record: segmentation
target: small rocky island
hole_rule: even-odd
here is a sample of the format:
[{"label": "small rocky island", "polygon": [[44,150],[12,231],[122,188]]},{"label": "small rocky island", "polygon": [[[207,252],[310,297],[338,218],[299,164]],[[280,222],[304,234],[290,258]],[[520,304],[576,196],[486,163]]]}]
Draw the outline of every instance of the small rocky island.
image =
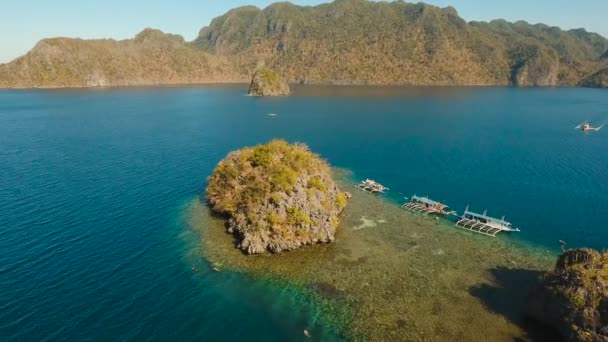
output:
[{"label": "small rocky island", "polygon": [[206,196],[212,211],[228,218],[227,224],[229,232],[236,234],[240,241],[238,247],[248,254],[257,254],[269,251],[275,253],[292,250],[305,245],[320,243],[333,242],[341,213],[347,204],[349,194],[341,191],[332,179],[329,165],[317,155],[312,153],[305,144],[290,144],[282,140],[274,140],[267,144],[245,148],[232,152],[218,164],[208,181]]},{"label": "small rocky island", "polygon": [[274,71],[267,67],[262,67],[256,71],[252,79],[248,92],[249,95],[258,96],[284,96],[289,95],[290,91],[289,86],[283,77]]},{"label": "small rocky island", "polygon": [[567,341],[608,341],[608,252],[601,253],[592,249],[573,249],[565,252],[561,255],[554,270],[545,275],[541,285],[531,294],[529,310],[530,315],[539,321],[556,328]]}]

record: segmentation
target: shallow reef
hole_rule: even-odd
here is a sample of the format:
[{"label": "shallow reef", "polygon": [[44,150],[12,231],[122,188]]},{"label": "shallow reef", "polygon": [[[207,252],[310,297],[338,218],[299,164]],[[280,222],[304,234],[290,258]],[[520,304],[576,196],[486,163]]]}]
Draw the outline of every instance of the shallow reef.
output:
[{"label": "shallow reef", "polygon": [[[472,234],[454,227],[447,221],[412,215],[390,200],[358,191],[354,191],[339,228],[335,244],[310,246],[278,255],[246,255],[235,247],[234,237],[226,233],[223,220],[214,217],[201,200],[194,200],[189,207],[190,226],[200,232],[203,256],[212,264],[221,265],[227,270],[246,273],[306,287],[330,304],[329,319],[340,321],[347,340],[399,341],[490,341],[535,340],[537,335],[548,336],[546,331],[524,319],[525,309],[528,294],[538,283],[539,276],[553,266],[556,257],[554,253],[520,243],[506,237],[491,238]],[[352,176],[345,170],[336,170],[336,175],[342,189],[353,188]]]}]

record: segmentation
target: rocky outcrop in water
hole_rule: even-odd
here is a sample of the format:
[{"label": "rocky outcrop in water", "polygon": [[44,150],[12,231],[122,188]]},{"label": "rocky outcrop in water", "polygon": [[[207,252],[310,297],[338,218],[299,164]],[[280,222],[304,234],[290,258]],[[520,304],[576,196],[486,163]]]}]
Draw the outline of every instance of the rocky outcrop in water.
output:
[{"label": "rocky outcrop in water", "polygon": [[219,163],[209,179],[206,194],[209,205],[214,212],[226,216],[229,232],[236,234],[240,240],[238,247],[248,254],[257,254],[269,251],[274,253],[291,250],[309,244],[332,242],[340,219],[340,214],[347,204],[347,193],[342,193],[332,178],[328,164],[312,152],[304,144],[290,144],[281,140],[275,140],[267,144],[245,148],[231,153]]},{"label": "rocky outcrop in water", "polygon": [[554,271],[547,273],[538,289],[534,291],[530,297],[529,314],[539,321],[556,328],[567,341],[608,341],[608,253],[601,253],[592,249],[577,249],[565,251],[560,257]]},{"label": "rocky outcrop in water", "polygon": [[248,94],[256,96],[284,96],[289,95],[290,91],[289,85],[287,83],[278,73],[266,67],[261,67],[254,75],[250,84]]}]

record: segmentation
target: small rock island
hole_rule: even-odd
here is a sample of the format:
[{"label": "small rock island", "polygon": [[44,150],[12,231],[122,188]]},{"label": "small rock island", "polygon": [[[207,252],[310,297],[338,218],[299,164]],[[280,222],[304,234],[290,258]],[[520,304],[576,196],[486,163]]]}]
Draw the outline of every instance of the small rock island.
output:
[{"label": "small rock island", "polygon": [[259,254],[268,251],[274,253],[292,250],[302,246],[318,243],[333,242],[340,219],[340,215],[347,204],[349,194],[341,191],[331,177],[331,170],[328,164],[317,155],[312,153],[305,144],[290,144],[283,140],[274,140],[267,144],[244,148],[232,152],[218,164],[208,181],[206,193],[207,200],[213,212],[227,217],[228,231],[239,238],[238,248],[249,254]]},{"label": "small rock island", "polygon": [[258,96],[285,96],[290,94],[290,89],[288,84],[283,77],[274,71],[267,67],[262,67],[255,72],[248,90],[249,95]]},{"label": "small rock island", "polygon": [[542,283],[531,295],[529,305],[529,314],[539,321],[554,327],[559,331],[566,341],[608,341],[608,252],[601,253],[595,250],[583,248],[568,250],[563,253],[558,260],[555,269],[544,276]]}]

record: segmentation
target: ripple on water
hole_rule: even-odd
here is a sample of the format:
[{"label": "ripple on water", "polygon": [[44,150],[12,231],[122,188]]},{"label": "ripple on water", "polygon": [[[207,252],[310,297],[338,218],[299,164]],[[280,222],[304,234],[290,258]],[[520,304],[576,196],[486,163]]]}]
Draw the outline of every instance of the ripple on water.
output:
[{"label": "ripple on water", "polygon": [[[219,262],[234,270],[293,283],[304,284],[333,305],[334,315],[346,326],[347,336],[362,337],[377,341],[400,340],[423,340],[510,341],[516,338],[529,339],[529,329],[524,324],[522,310],[528,290],[533,286],[540,272],[550,268],[554,261],[555,255],[499,238],[491,239],[455,229],[444,222],[411,215],[389,201],[357,191],[351,199],[334,244],[317,245],[278,255],[245,256],[233,246],[233,238],[225,232],[222,221],[211,216],[207,208],[196,199],[189,207],[191,225],[202,232],[202,254],[212,262]],[[349,186],[346,179],[341,179],[345,188]]]}]

